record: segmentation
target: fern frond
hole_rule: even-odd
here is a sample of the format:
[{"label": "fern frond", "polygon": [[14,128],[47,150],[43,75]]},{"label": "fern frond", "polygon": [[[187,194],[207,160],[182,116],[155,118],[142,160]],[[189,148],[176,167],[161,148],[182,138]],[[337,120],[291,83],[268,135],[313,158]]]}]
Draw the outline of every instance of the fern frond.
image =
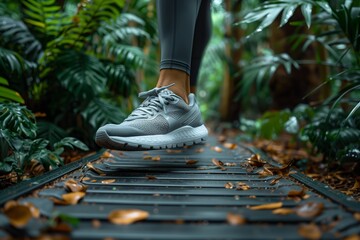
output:
[{"label": "fern frond", "polygon": [[47,139],[50,143],[50,145],[54,145],[55,143],[68,136],[68,134],[61,128],[54,124],[50,122],[44,121],[38,121],[36,125],[37,125],[37,137],[40,138]]},{"label": "fern frond", "polygon": [[23,7],[24,21],[29,27],[31,29],[33,29],[36,35],[43,43],[47,43],[49,40],[53,39],[57,36],[62,25],[63,16],[61,14],[61,10],[60,6],[56,5],[56,0],[22,0],[21,2]]},{"label": "fern frond", "polygon": [[7,49],[11,49],[21,54],[25,58],[31,61],[36,61],[38,58],[42,50],[42,47],[40,43],[32,34],[24,23],[20,21],[17,21],[8,17],[0,17],[0,41],[3,47],[6,47]]},{"label": "fern frond", "polygon": [[56,69],[56,73],[59,80],[62,86],[70,92],[75,95],[76,99],[91,99],[95,96],[103,92],[105,88],[106,80],[105,76],[106,76],[104,67],[102,63],[95,57],[90,56],[82,52],[71,51],[67,51],[57,59],[56,63],[58,66]]},{"label": "fern frond", "polygon": [[114,19],[120,14],[119,10],[123,4],[123,0],[86,0],[81,3],[77,14],[73,18],[72,22],[69,26],[65,26],[62,30],[62,34],[53,41],[49,43],[48,47],[53,49],[72,48],[78,49],[82,49],[89,40],[89,38],[98,28],[102,22],[107,22],[112,19]]},{"label": "fern frond", "polygon": [[121,109],[110,102],[104,99],[93,99],[89,104],[81,113],[81,114],[84,118],[90,125],[96,129],[108,123],[120,123],[126,118],[125,114],[121,112]]},{"label": "fern frond", "polygon": [[107,61],[104,65],[106,66],[105,69],[107,76],[107,86],[109,87],[110,91],[114,93],[116,95],[120,95],[126,97],[131,93],[131,87],[136,84],[135,81],[135,75],[133,71],[132,71],[124,65],[120,63],[115,63]]},{"label": "fern frond", "polygon": [[117,43],[119,44],[113,44],[109,49],[109,53],[114,56],[117,60],[119,62],[124,64],[128,66],[139,67],[144,65],[147,60],[147,57],[143,51],[139,47],[123,44]]}]

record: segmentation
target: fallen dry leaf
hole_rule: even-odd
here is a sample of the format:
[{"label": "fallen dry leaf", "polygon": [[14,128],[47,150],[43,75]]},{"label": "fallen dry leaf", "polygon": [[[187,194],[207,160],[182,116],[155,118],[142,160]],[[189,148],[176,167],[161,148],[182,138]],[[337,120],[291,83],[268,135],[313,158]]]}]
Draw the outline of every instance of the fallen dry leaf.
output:
[{"label": "fallen dry leaf", "polygon": [[149,215],[150,214],[146,211],[135,209],[123,209],[119,210],[113,210],[108,216],[109,221],[112,223],[121,225],[125,225],[129,224],[146,219],[147,219]]},{"label": "fallen dry leaf", "polygon": [[66,189],[71,192],[86,192],[87,188],[88,187],[84,185],[77,181],[73,179],[71,179],[67,180],[64,184],[65,188]]},{"label": "fallen dry leaf", "polygon": [[253,154],[249,159],[248,157],[247,163],[252,166],[257,167],[263,167],[261,166],[265,165],[266,161],[262,160],[260,155],[258,154]]},{"label": "fallen dry leaf", "polygon": [[192,165],[197,163],[199,161],[195,160],[186,160],[186,164],[188,165]]},{"label": "fallen dry leaf", "polygon": [[166,151],[169,153],[180,153],[183,151],[180,149],[167,149]]},{"label": "fallen dry leaf", "polygon": [[358,212],[357,212],[353,214],[354,218],[358,221],[360,221],[360,213]]},{"label": "fallen dry leaf", "polygon": [[159,156],[154,156],[150,159],[153,161],[160,161],[161,159],[161,157]]},{"label": "fallen dry leaf", "polygon": [[90,181],[93,183],[98,182],[96,181],[98,180],[94,179]]},{"label": "fallen dry leaf", "polygon": [[237,185],[236,190],[244,190],[245,191],[250,189],[250,186],[245,183],[241,182],[237,182],[236,185]]},{"label": "fallen dry leaf", "polygon": [[221,161],[214,158],[213,157],[212,162],[213,164],[218,167],[222,170],[223,170],[223,171],[227,169],[225,168],[224,167],[224,163]]},{"label": "fallen dry leaf", "polygon": [[60,199],[52,197],[48,198],[51,200],[56,204],[59,205],[74,205],[78,203],[85,195],[85,192],[73,192],[65,194],[62,195],[62,199]]},{"label": "fallen dry leaf", "polygon": [[19,205],[20,204],[16,201],[14,200],[11,200],[7,201],[4,205],[4,210],[6,210],[12,207]]},{"label": "fallen dry leaf", "polygon": [[93,219],[92,221],[92,225],[94,228],[98,228],[102,225],[101,224],[100,220],[96,219]]},{"label": "fallen dry leaf", "polygon": [[227,215],[227,222],[231,225],[241,225],[247,222],[246,221],[246,220],[242,215],[238,214],[230,213],[230,211]]},{"label": "fallen dry leaf", "polygon": [[227,142],[223,144],[224,147],[228,149],[231,149],[232,150],[237,148],[238,147],[237,144],[233,143],[231,143]]},{"label": "fallen dry leaf", "polygon": [[291,214],[295,212],[293,209],[289,208],[279,208],[272,211],[273,214],[282,215],[287,215]]},{"label": "fallen dry leaf", "polygon": [[354,185],[353,185],[351,189],[350,187],[350,191],[354,191],[359,189],[360,187],[360,181],[357,179],[356,178]]},{"label": "fallen dry leaf", "polygon": [[308,202],[298,206],[295,210],[297,215],[301,217],[310,218],[316,217],[317,216],[321,214],[324,208],[324,204],[319,202]]},{"label": "fallen dry leaf", "polygon": [[254,206],[249,207],[249,209],[254,210],[270,210],[280,208],[284,205],[283,204],[282,202],[274,202],[276,203],[271,203],[265,204]]},{"label": "fallen dry leaf", "polygon": [[89,181],[90,179],[90,177],[84,177],[80,180],[85,181]]},{"label": "fallen dry leaf", "polygon": [[105,179],[107,180],[102,180],[101,183],[106,184],[110,184],[115,182],[117,180],[113,179]]},{"label": "fallen dry leaf", "polygon": [[228,138],[224,135],[219,135],[221,136],[218,136],[217,140],[221,143],[225,142],[227,139]]},{"label": "fallen dry leaf", "polygon": [[319,227],[316,225],[312,223],[310,224],[302,224],[298,229],[298,234],[303,237],[310,240],[317,240],[321,238],[322,234],[322,233]]},{"label": "fallen dry leaf", "polygon": [[13,205],[4,210],[4,213],[7,217],[11,225],[17,228],[20,228],[25,226],[31,220],[32,216],[32,214],[30,209],[28,206],[20,205]]},{"label": "fallen dry leaf", "polygon": [[90,161],[86,166],[91,170],[92,170],[100,175],[104,175],[104,172],[103,172],[95,167]]},{"label": "fallen dry leaf", "polygon": [[40,216],[40,210],[32,203],[28,202],[24,202],[23,205],[29,208],[30,211],[33,218],[39,218]]},{"label": "fallen dry leaf", "polygon": [[233,189],[234,187],[233,183],[229,182],[225,183],[224,187],[227,189]]},{"label": "fallen dry leaf", "polygon": [[269,184],[272,185],[273,185],[277,184],[280,180],[281,178],[282,180],[282,176],[279,176],[271,180]]},{"label": "fallen dry leaf", "polygon": [[156,180],[157,178],[157,177],[152,175],[148,175],[145,177],[149,180]]},{"label": "fallen dry leaf", "polygon": [[144,158],[142,159],[147,160],[151,160],[152,158],[153,157],[149,155],[146,155],[142,157]]},{"label": "fallen dry leaf", "polygon": [[114,157],[109,151],[105,151],[101,156],[101,158],[110,158]]},{"label": "fallen dry leaf", "polygon": [[220,153],[224,150],[220,147],[218,146],[214,146],[210,148],[212,149],[211,150],[215,151],[216,152]]},{"label": "fallen dry leaf", "polygon": [[351,235],[344,238],[343,240],[360,240],[360,235],[353,234],[355,235]]},{"label": "fallen dry leaf", "polygon": [[287,195],[288,197],[293,198],[299,198],[303,199],[306,194],[305,187],[301,187],[303,188],[300,191],[296,190],[290,190]]}]

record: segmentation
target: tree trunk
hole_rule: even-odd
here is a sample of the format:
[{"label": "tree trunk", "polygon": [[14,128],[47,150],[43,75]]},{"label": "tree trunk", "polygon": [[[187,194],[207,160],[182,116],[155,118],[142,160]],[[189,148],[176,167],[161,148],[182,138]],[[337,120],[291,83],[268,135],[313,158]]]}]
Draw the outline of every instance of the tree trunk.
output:
[{"label": "tree trunk", "polygon": [[[226,54],[228,60],[225,69],[222,92],[220,108],[221,120],[234,122],[239,120],[240,107],[240,103],[234,100],[235,92],[235,88],[238,83],[241,79],[238,73],[240,72],[240,67],[238,64],[241,58],[242,54],[242,47],[239,43],[243,35],[243,30],[233,24],[240,21],[238,14],[241,9],[242,0],[225,0],[224,2],[226,11],[230,17],[226,19],[225,24],[225,28],[226,50],[225,54]],[[238,77],[233,77],[236,75]]]}]

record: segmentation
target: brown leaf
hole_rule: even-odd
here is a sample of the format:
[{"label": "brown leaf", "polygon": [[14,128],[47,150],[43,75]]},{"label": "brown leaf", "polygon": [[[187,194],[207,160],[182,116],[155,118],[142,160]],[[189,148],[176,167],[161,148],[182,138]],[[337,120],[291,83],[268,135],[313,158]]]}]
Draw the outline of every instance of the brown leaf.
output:
[{"label": "brown leaf", "polygon": [[64,185],[66,189],[70,191],[71,192],[86,192],[87,188],[88,187],[84,185],[79,182],[77,182],[77,181],[73,179],[70,179],[66,181]]},{"label": "brown leaf", "polygon": [[227,215],[227,222],[231,225],[241,225],[247,222],[246,221],[246,220],[242,215],[238,214],[230,213],[230,211]]},{"label": "brown leaf", "polygon": [[180,149],[167,149],[166,151],[169,153],[180,153],[183,151]]},{"label": "brown leaf", "polygon": [[32,214],[30,209],[28,206],[20,205],[15,205],[7,207],[8,208],[4,210],[4,213],[7,217],[11,225],[17,228],[25,227],[32,217]]},{"label": "brown leaf", "polygon": [[85,177],[81,178],[81,181],[88,181],[92,178],[88,177]]},{"label": "brown leaf", "polygon": [[212,150],[216,152],[220,153],[224,150],[222,148],[218,146],[215,146],[211,148]]},{"label": "brown leaf", "polygon": [[233,183],[229,182],[225,183],[224,187],[227,189],[233,189],[234,187]]},{"label": "brown leaf", "polygon": [[217,140],[221,143],[225,142],[227,139],[228,138],[224,135],[220,135]]},{"label": "brown leaf", "polygon": [[161,160],[160,156],[154,156],[150,159],[153,161],[160,161]]},{"label": "brown leaf", "polygon": [[92,170],[100,175],[103,175],[105,173],[95,167],[90,161],[86,166],[91,170]]},{"label": "brown leaf", "polygon": [[212,163],[218,167],[222,170],[223,170],[223,171],[227,169],[223,167],[224,165],[225,164],[221,161],[214,158],[212,159]]},{"label": "brown leaf", "polygon": [[245,191],[250,189],[250,186],[245,183],[241,182],[237,182],[236,184],[237,184],[236,190],[244,190]]},{"label": "brown leaf", "polygon": [[66,205],[74,205],[78,203],[85,195],[85,193],[83,192],[74,192],[70,193],[64,194],[62,196],[62,199],[57,199],[58,201],[54,200],[57,198],[52,198],[55,204]]},{"label": "brown leaf", "polygon": [[360,181],[357,179],[356,178],[354,185],[353,185],[351,189],[350,187],[350,191],[358,190],[360,187]]},{"label": "brown leaf", "polygon": [[102,180],[101,183],[106,184],[110,184],[115,182],[117,180],[113,179],[105,179],[107,180]]},{"label": "brown leaf", "polygon": [[98,180],[94,179],[90,181],[93,183],[98,182],[96,181]]},{"label": "brown leaf", "polygon": [[96,219],[93,219],[92,221],[92,225],[94,228],[98,228],[102,225],[101,224],[100,220]]},{"label": "brown leaf", "polygon": [[360,222],[360,212],[357,212],[353,214],[354,218],[358,221]]},{"label": "brown leaf", "polygon": [[272,181],[268,184],[273,185],[277,184],[280,180],[281,178],[282,180],[282,176],[278,176],[280,177],[277,177],[273,179],[272,180]]},{"label": "brown leaf", "polygon": [[286,176],[290,175],[289,174],[290,169],[292,164],[292,162],[289,163],[289,164],[281,166],[282,167],[275,167],[271,166],[267,167],[267,170],[271,172],[272,172],[273,175]]},{"label": "brown leaf", "polygon": [[348,236],[343,239],[344,240],[360,240],[360,235],[353,234],[353,235]]},{"label": "brown leaf", "polygon": [[199,161],[195,160],[186,160],[186,164],[188,165],[192,165],[197,163]]},{"label": "brown leaf", "polygon": [[270,210],[274,209],[281,208],[283,204],[282,202],[277,202],[273,203],[263,204],[261,205],[249,207],[249,209],[254,210]]},{"label": "brown leaf", "polygon": [[300,191],[296,190],[290,190],[288,193],[288,197],[293,198],[297,198],[297,197],[301,198],[305,198],[304,197],[306,194],[305,188],[303,186],[302,189]]},{"label": "brown leaf", "polygon": [[252,166],[257,167],[263,167],[261,166],[265,165],[266,161],[262,160],[260,155],[258,154],[253,154],[249,159],[248,157],[247,163]]},{"label": "brown leaf", "polygon": [[149,155],[146,155],[142,157],[144,158],[142,159],[147,160],[151,160],[152,158],[153,157]]},{"label": "brown leaf", "polygon": [[20,204],[16,201],[14,200],[11,200],[7,201],[4,205],[4,210],[6,210],[12,207],[19,205]]},{"label": "brown leaf", "polygon": [[319,227],[316,225],[312,223],[310,224],[302,224],[298,229],[298,234],[303,237],[310,240],[316,240],[321,238],[322,234],[322,233]]},{"label": "brown leaf", "polygon": [[291,214],[295,212],[293,209],[287,208],[279,208],[272,211],[273,214],[282,215],[287,215]]},{"label": "brown leaf", "polygon": [[113,210],[108,216],[109,221],[112,223],[120,225],[125,225],[129,224],[146,219],[147,219],[149,215],[150,214],[146,211],[135,209],[124,209],[120,210]]},{"label": "brown leaf", "polygon": [[297,215],[301,217],[310,218],[316,217],[317,216],[321,214],[324,208],[324,204],[319,202],[308,202],[298,206],[295,210]]},{"label": "brown leaf", "polygon": [[112,158],[115,156],[113,155],[108,151],[105,151],[101,156],[101,158]]},{"label": "brown leaf", "polygon": [[146,176],[148,180],[156,180],[157,178],[157,177],[152,175],[148,175]]},{"label": "brown leaf", "polygon": [[237,148],[238,147],[237,144],[233,143],[231,143],[227,142],[223,144],[224,147],[228,149],[231,149],[232,150]]},{"label": "brown leaf", "polygon": [[22,204],[27,207],[28,207],[31,213],[33,218],[39,218],[40,216],[40,210],[33,204],[29,202],[26,202]]}]

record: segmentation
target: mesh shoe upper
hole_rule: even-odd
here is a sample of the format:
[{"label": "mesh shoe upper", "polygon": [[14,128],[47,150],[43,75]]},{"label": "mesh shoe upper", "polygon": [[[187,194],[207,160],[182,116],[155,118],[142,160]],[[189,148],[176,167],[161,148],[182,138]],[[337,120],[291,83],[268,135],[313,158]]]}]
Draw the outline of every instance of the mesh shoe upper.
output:
[{"label": "mesh shoe upper", "polygon": [[203,124],[201,119],[201,115],[193,93],[189,95],[189,105],[185,103],[183,99],[167,89],[173,85],[171,85],[160,88],[155,88],[149,91],[140,93],[138,97],[146,98],[144,102],[128,116],[122,124],[108,124],[100,128],[98,131],[105,130],[109,136],[118,136],[125,137],[147,135],[165,134],[183,126],[197,127]]}]

